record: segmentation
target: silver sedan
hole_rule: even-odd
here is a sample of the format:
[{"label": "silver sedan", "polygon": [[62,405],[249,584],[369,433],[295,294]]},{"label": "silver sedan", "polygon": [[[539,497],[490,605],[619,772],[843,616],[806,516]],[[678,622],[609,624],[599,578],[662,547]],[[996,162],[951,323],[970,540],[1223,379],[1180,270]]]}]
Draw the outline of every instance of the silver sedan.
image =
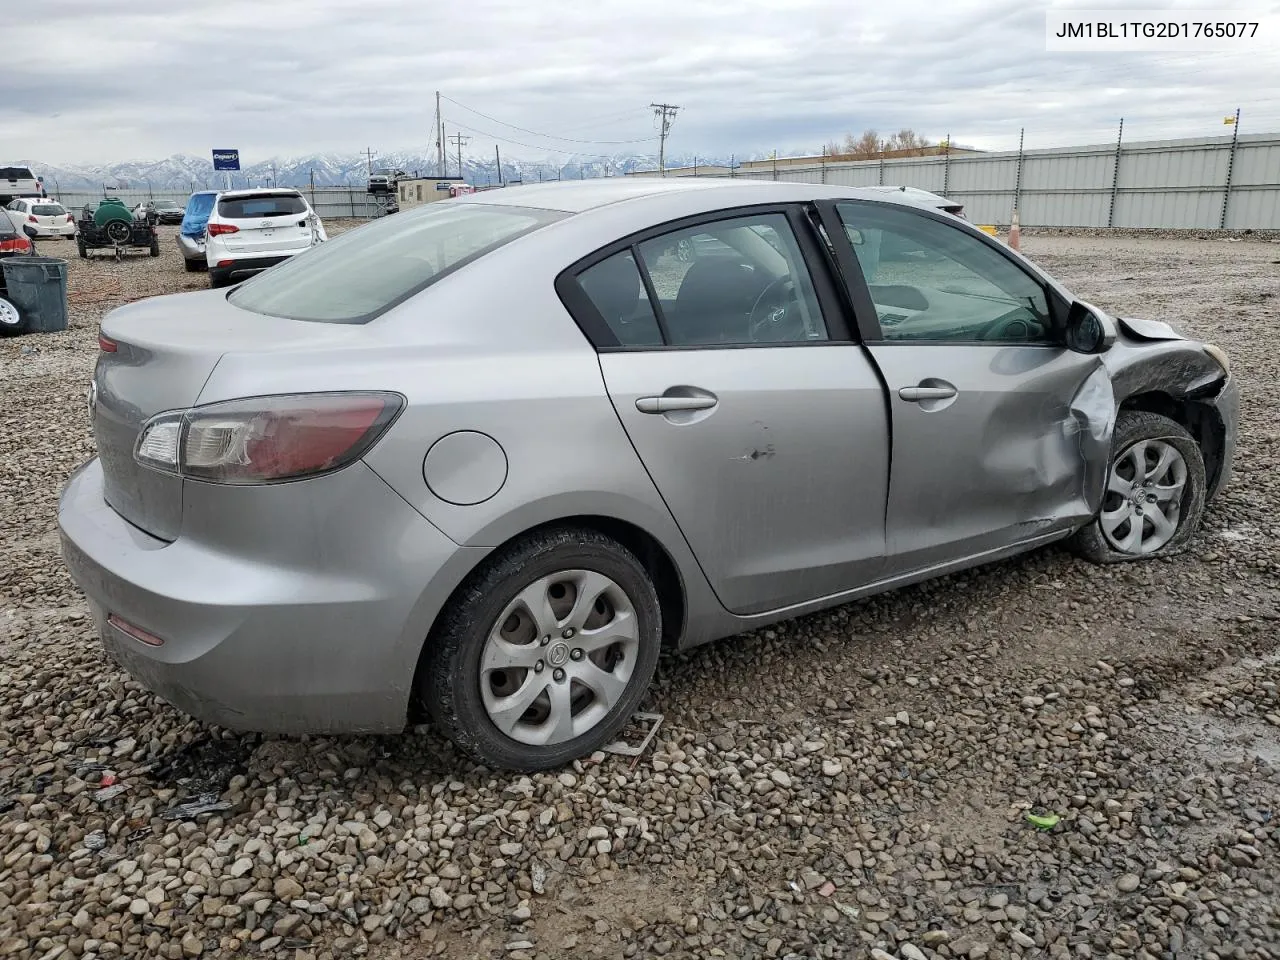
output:
[{"label": "silver sedan", "polygon": [[1152,320],[1114,319],[1078,299],[1029,261],[964,222],[899,195],[801,184],[623,178],[489,191],[372,222],[235,287],[130,303],[104,319],[90,400],[99,455],[70,479],[58,511],[65,561],[90,600],[105,647],[139,681],[190,715],[237,729],[284,732],[391,732],[427,715],[465,752],[496,768],[555,767],[611,741],[641,703],[663,645],[684,648],[1063,540],[1098,563],[1174,554],[1193,538],[1205,504],[1228,480],[1236,437],[1237,396],[1224,353]]}]

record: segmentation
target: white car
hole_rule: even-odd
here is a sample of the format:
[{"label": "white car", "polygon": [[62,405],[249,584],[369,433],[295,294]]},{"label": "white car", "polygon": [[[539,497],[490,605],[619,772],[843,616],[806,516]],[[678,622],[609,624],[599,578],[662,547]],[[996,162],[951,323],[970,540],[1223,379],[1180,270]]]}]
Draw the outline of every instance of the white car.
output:
[{"label": "white car", "polygon": [[935,193],[911,186],[881,186],[877,185],[865,188],[877,192],[889,193],[923,205],[936,208],[964,219],[964,206],[960,203]]},{"label": "white car", "polygon": [[222,287],[268,268],[327,239],[323,224],[302,194],[293,189],[258,188],[220,192],[217,196],[206,226],[205,252],[211,287]]},{"label": "white car", "polygon": [[59,203],[46,198],[19,198],[11,201],[5,209],[5,213],[16,228],[30,237],[37,239],[60,237],[69,240],[74,239],[76,232],[75,216]]}]

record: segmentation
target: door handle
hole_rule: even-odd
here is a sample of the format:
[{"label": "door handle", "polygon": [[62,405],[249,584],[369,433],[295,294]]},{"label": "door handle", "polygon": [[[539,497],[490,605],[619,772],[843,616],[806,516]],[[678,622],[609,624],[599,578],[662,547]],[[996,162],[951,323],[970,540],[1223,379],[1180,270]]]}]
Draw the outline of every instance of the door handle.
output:
[{"label": "door handle", "polygon": [[635,403],[637,410],[647,414],[663,414],[676,411],[693,411],[709,409],[717,404],[716,397],[694,396],[659,396],[638,398]]},{"label": "door handle", "polygon": [[898,393],[899,397],[904,401],[915,402],[949,399],[957,395],[956,387],[949,386],[915,386],[901,388]]}]

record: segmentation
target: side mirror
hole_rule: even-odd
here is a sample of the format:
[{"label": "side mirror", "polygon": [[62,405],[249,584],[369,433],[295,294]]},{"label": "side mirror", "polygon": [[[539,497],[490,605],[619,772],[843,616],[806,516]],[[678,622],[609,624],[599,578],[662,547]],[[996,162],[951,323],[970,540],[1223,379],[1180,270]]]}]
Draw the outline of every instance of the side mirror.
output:
[{"label": "side mirror", "polygon": [[1100,310],[1082,301],[1074,301],[1069,310],[1065,334],[1065,346],[1075,352],[1086,354],[1100,354],[1109,349],[1115,341],[1117,334],[1115,325],[1111,318]]}]

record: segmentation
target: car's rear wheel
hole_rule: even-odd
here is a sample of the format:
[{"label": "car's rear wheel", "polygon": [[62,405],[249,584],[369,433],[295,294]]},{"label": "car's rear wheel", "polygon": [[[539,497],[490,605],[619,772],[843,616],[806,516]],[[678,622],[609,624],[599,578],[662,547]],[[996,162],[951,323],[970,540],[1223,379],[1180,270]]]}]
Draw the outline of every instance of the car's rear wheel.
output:
[{"label": "car's rear wheel", "polygon": [[418,693],[436,724],[460,749],[491,767],[535,771],[559,766],[609,743],[639,705],[656,668],[661,636],[661,613],[655,588],[641,562],[623,545],[590,529],[557,529],[530,535],[487,562],[460,588],[428,642]]},{"label": "car's rear wheel", "polygon": [[184,264],[186,272],[200,272],[203,265],[200,262],[184,258]]},{"label": "car's rear wheel", "polygon": [[1098,516],[1074,536],[1072,546],[1086,558],[1101,563],[1140,559],[1177,553],[1184,549],[1198,528],[1203,513],[1206,488],[1205,466],[1200,448],[1185,428],[1165,416],[1145,411],[1124,411],[1119,415],[1113,436],[1111,461],[1108,466],[1102,507]]}]

